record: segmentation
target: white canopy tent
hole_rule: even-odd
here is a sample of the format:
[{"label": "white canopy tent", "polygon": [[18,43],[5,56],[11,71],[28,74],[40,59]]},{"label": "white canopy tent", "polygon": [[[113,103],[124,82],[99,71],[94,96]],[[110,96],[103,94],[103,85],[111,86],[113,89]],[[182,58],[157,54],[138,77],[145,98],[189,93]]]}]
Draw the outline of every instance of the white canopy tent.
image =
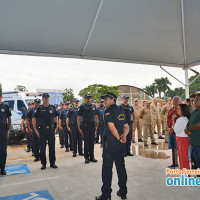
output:
[{"label": "white canopy tent", "polygon": [[165,66],[179,67],[185,69],[185,83],[187,96],[189,95],[188,68],[198,65],[200,61],[200,11],[200,0],[55,0],[9,0],[0,0],[0,53],[11,54],[54,56],[70,57],[136,63]]}]

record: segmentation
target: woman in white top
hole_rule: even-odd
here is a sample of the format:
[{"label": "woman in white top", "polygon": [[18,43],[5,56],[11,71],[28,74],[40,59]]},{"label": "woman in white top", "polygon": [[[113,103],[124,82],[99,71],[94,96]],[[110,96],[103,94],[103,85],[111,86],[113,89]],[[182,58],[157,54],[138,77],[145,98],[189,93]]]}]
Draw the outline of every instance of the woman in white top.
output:
[{"label": "woman in white top", "polygon": [[187,168],[185,169],[190,169],[188,155],[189,142],[188,135],[186,135],[184,130],[186,129],[189,120],[190,114],[190,112],[188,106],[185,104],[181,104],[178,106],[177,113],[177,114],[181,117],[176,120],[176,122],[175,124],[173,119],[174,131],[176,134],[176,138],[178,153],[179,157],[180,169]]}]

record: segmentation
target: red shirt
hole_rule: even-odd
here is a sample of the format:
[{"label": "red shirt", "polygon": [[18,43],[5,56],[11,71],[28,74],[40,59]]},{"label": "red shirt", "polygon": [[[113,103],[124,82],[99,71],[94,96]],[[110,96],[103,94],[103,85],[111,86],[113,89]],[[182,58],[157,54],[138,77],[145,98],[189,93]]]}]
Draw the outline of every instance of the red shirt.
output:
[{"label": "red shirt", "polygon": [[175,115],[176,115],[175,119],[174,117],[175,123],[176,121],[180,116],[176,113],[178,112],[173,108],[172,107],[169,111],[167,119],[168,119],[168,127],[171,128],[172,128],[172,116]]}]

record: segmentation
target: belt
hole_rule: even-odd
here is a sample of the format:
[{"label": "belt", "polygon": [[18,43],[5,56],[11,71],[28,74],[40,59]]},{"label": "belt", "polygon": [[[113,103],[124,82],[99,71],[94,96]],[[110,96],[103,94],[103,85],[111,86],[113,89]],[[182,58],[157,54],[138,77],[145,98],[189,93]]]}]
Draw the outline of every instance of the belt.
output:
[{"label": "belt", "polygon": [[71,122],[70,121],[70,125],[78,126],[77,125],[77,123]]},{"label": "belt", "polygon": [[42,129],[44,128],[45,129],[51,129],[55,128],[55,125],[52,125],[48,126],[40,126],[37,128]]},{"label": "belt", "polygon": [[104,141],[108,141],[117,140],[114,136],[104,135],[103,134],[103,139]]}]

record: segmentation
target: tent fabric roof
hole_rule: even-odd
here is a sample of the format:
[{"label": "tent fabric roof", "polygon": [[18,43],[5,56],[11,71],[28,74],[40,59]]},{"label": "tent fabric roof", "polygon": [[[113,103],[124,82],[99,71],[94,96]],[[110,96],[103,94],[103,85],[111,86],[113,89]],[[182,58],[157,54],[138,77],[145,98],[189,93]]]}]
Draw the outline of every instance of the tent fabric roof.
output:
[{"label": "tent fabric roof", "polygon": [[200,11],[200,0],[55,0],[20,0],[14,1],[0,0],[1,4],[0,9],[0,53],[69,57],[117,61],[158,65],[180,67],[188,67],[198,65],[200,61]]}]

